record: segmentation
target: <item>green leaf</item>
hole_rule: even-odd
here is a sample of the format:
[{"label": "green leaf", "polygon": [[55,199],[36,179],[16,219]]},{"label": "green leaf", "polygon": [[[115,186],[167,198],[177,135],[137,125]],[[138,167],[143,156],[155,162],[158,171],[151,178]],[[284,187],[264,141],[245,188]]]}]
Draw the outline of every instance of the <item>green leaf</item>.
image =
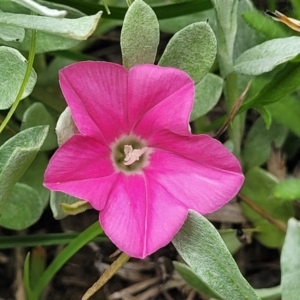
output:
[{"label": "green leaf", "polygon": [[300,104],[299,100],[294,98],[294,97],[289,96],[283,98],[279,101],[270,105],[267,106],[267,108],[270,112],[271,113],[273,118],[279,123],[285,126],[295,133],[299,138],[300,136],[300,128],[299,124],[300,108]]},{"label": "green leaf", "polygon": [[224,299],[218,293],[213,290],[189,267],[185,264],[178,262],[174,261],[173,263],[176,270],[185,281],[192,287],[199,292],[215,299],[220,299],[220,300]]},{"label": "green leaf", "polygon": [[5,41],[9,41],[22,42],[25,36],[25,30],[22,28],[17,28],[14,26],[1,24],[0,39],[4,40]]},{"label": "green leaf", "polygon": [[17,230],[25,229],[35,223],[40,217],[42,213],[45,205],[41,202],[37,191],[31,187],[21,183],[16,183],[12,189],[10,194],[7,200],[4,204],[1,210],[0,221],[0,225],[6,228]]},{"label": "green leaf", "polygon": [[48,126],[38,126],[22,131],[9,140],[0,147],[0,213],[1,213],[3,206],[7,200],[10,192],[17,181],[20,179],[34,159],[42,145],[47,135],[48,130]]},{"label": "green leaf", "polygon": [[199,117],[204,115],[212,109],[216,105],[219,100],[222,93],[223,87],[223,79],[220,77],[210,73],[209,73],[195,86],[195,101],[193,109],[190,120],[191,122]]},{"label": "green leaf", "polygon": [[[27,61],[17,50],[4,46],[0,46],[0,88],[1,92],[0,101],[0,109],[8,109],[12,105],[15,100],[20,88],[24,78],[26,70],[27,65]],[[33,89],[36,82],[37,76],[34,70],[32,70],[30,75],[29,80],[26,86],[21,99],[25,98],[30,94]]]},{"label": "green leaf", "polygon": [[50,17],[55,17],[60,18],[64,17],[67,13],[66,11],[60,11],[55,9],[51,9],[45,6],[41,5],[36,2],[32,0],[10,0],[21,5],[41,15],[47,16]]},{"label": "green leaf", "polygon": [[251,75],[258,75],[273,70],[277,66],[293,59],[300,53],[300,37],[292,36],[294,37],[282,38],[274,39],[263,43],[252,48],[244,52],[236,61],[233,70],[238,73],[246,74]]},{"label": "green leaf", "polygon": [[289,200],[296,200],[300,198],[300,179],[296,178],[289,178],[277,184],[274,191],[274,196],[278,198]]},{"label": "green leaf", "polygon": [[277,147],[281,147],[286,139],[288,132],[287,128],[275,122],[272,123],[271,128],[267,129],[262,118],[258,118],[251,128],[246,138],[244,149],[242,155],[245,169],[248,170],[254,167],[259,166],[266,162],[270,155],[273,141]]},{"label": "green leaf", "polygon": [[123,65],[128,69],[136,65],[146,63],[153,64],[155,60],[157,49],[159,42],[159,25],[156,16],[151,7],[141,0],[135,0],[130,6],[126,14],[121,33],[121,45],[123,61]]},{"label": "green leaf", "polygon": [[259,299],[253,290],[241,274],[235,262],[223,241],[218,232],[208,220],[194,211],[190,211],[188,217],[180,230],[175,236],[172,241],[175,247],[181,256],[197,276],[201,278],[209,288],[226,300],[255,299]]},{"label": "green leaf", "polygon": [[281,280],[282,290],[282,300],[290,300],[299,298],[300,290],[299,280],[300,276],[300,262],[299,258],[300,254],[300,222],[293,218],[288,221],[288,228],[282,251],[281,256],[281,268],[282,276]]},{"label": "green leaf", "polygon": [[219,230],[219,233],[227,247],[230,253],[232,254],[236,253],[238,249],[240,249],[242,245],[240,241],[238,239],[236,234],[236,230],[230,229],[225,229],[223,230]]},{"label": "green leaf", "polygon": [[57,147],[57,140],[55,132],[55,127],[56,123],[54,119],[51,115],[47,110],[45,106],[41,103],[34,103],[25,111],[22,122],[21,129],[22,130],[40,125],[49,125],[49,131],[46,139],[41,149],[42,150],[51,150]]},{"label": "green leaf", "polygon": [[280,300],[281,298],[281,287],[280,285],[275,287],[260,289],[255,289],[255,291],[259,297],[263,300]]},{"label": "green leaf", "polygon": [[222,78],[226,75],[231,72],[232,67],[233,63],[233,56],[234,46],[237,29],[237,18],[238,0],[229,0],[225,1],[219,0],[211,0],[215,11],[217,22],[217,29],[218,51],[218,59],[220,67]]},{"label": "green leaf", "polygon": [[261,42],[261,38],[257,32],[247,25],[242,16],[246,13],[251,12],[255,10],[253,3],[249,0],[243,0],[238,2],[237,23],[237,30],[235,38],[234,47],[234,59],[235,59],[242,54],[246,50],[255,46]]},{"label": "green leaf", "polygon": [[247,109],[249,108],[262,106],[276,102],[281,100],[288,95],[295,91],[300,85],[299,81],[300,75],[300,62],[294,63],[296,62],[288,62],[285,67],[277,72],[273,77],[270,82],[267,83],[256,95],[244,103],[243,109]]},{"label": "green leaf", "polygon": [[62,203],[71,204],[77,203],[80,199],[70,196],[70,195],[59,192],[55,192],[51,191],[50,198],[50,205],[53,215],[54,218],[58,220],[62,219],[67,216],[70,215],[64,211],[61,206]]},{"label": "green leaf", "polygon": [[260,12],[256,10],[252,10],[254,11],[248,11],[243,13],[243,17],[245,21],[250,27],[254,29],[258,32],[263,34],[270,39],[281,38],[286,37],[288,36],[288,32],[282,27],[282,25],[276,22],[270,18],[266,16]]},{"label": "green leaf", "polygon": [[49,161],[48,156],[44,153],[39,152],[29,167],[19,181],[21,183],[23,183],[33,188],[37,191],[39,196],[39,200],[43,205],[44,209],[46,207],[49,201],[50,191],[43,186],[44,176],[45,171]]},{"label": "green leaf", "polygon": [[[255,204],[261,208],[274,218],[279,221],[286,223],[289,218],[294,214],[293,206],[291,202],[287,202],[281,199],[278,199],[273,196],[274,189],[278,183],[278,180],[271,174],[265,170],[256,167],[249,170],[246,174],[245,181],[240,193],[249,199]],[[279,248],[282,246],[285,235],[283,231],[280,230],[271,223],[264,217],[259,214],[243,202],[240,203],[244,214],[251,221],[255,227],[258,227],[259,231],[255,233],[256,239],[262,244],[271,248]]]},{"label": "green leaf", "polygon": [[69,19],[65,18],[59,19],[48,17],[22,14],[6,13],[0,11],[0,25],[3,24],[12,26],[25,28],[25,37],[22,43],[12,42],[3,42],[4,44],[23,50],[29,50],[31,35],[31,29],[38,31],[38,35],[36,49],[37,53],[56,50],[66,49],[77,45],[80,41],[85,40],[92,34],[96,27],[101,16],[101,12],[91,16],[86,16],[75,19]]},{"label": "green leaf", "polygon": [[[164,5],[153,7],[153,9],[158,18],[158,19],[171,18],[179,16],[186,15],[196,12],[202,11],[208,9],[212,7],[210,0],[193,0],[185,3],[181,3],[170,5]],[[107,14],[103,5],[100,5],[91,3],[87,3],[81,0],[52,0],[52,2],[59,3],[63,3],[78,9],[83,12],[87,14],[93,14],[101,9],[103,12],[103,18],[115,19],[119,19],[123,20],[127,9],[122,7],[112,6],[108,6],[112,14]]]},{"label": "green leaf", "polygon": [[216,54],[216,38],[211,28],[207,22],[198,22],[188,26],[176,33],[169,42],[159,62],[159,65],[164,66],[169,66],[178,68],[188,73],[193,80],[197,83],[208,73],[214,61]]}]

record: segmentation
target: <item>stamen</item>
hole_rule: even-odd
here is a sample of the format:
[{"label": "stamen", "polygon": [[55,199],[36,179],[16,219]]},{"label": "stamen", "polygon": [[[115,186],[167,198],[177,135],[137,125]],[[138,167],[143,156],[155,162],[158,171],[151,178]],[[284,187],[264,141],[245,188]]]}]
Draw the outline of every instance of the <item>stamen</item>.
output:
[{"label": "stamen", "polygon": [[124,165],[130,165],[134,163],[136,161],[138,161],[141,156],[147,151],[148,147],[145,147],[141,149],[132,149],[134,148],[130,145],[125,145],[124,148],[125,157],[124,160]]}]

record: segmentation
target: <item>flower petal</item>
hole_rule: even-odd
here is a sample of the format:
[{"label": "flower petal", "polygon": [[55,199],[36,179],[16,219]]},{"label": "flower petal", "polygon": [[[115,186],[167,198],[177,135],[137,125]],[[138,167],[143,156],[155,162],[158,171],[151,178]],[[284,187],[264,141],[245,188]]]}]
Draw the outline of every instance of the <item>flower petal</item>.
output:
[{"label": "flower petal", "polygon": [[[176,113],[176,109],[167,105],[172,100],[174,94],[174,101],[184,102],[187,106],[185,110],[178,113],[184,116],[187,123],[194,102],[193,93],[194,88],[192,79],[184,72],[178,69],[167,67],[163,67],[152,65],[139,65],[130,69],[128,80],[128,118],[130,127],[134,126],[141,118],[144,118],[144,114],[161,102],[168,98],[170,101],[165,106],[165,110],[155,115],[164,118],[169,118],[168,116]],[[177,93],[181,90],[185,92]]]},{"label": "flower petal", "polygon": [[152,135],[152,137],[147,139],[149,143],[148,145],[154,148],[157,148],[169,151],[183,158],[194,161],[202,165],[205,165],[211,168],[223,169],[223,170],[236,173],[241,174],[241,167],[239,162],[235,156],[227,150],[221,142],[205,134],[197,135],[189,133],[183,136],[169,131],[164,130],[156,132],[156,135]]},{"label": "flower petal", "polygon": [[117,64],[102,62],[94,62],[90,61],[77,63],[66,67],[60,71],[60,83],[62,91],[71,110],[74,121],[79,130],[82,134],[98,138],[110,143],[117,137],[123,133],[128,131],[127,118],[127,83],[128,73],[125,68]]},{"label": "flower petal", "polygon": [[45,174],[45,178],[44,185],[48,188],[55,191],[60,191],[79,198],[89,201],[94,208],[99,210],[103,208],[110,191],[113,186],[115,178],[115,171],[110,158],[110,149],[97,141],[97,140],[79,135],[74,135],[55,152],[51,159]]},{"label": "flower petal", "polygon": [[190,209],[195,210],[201,214],[205,214],[210,213],[220,208],[235,196],[238,192],[244,180],[242,173],[238,171],[239,167],[238,161],[228,152],[227,157],[231,163],[230,167],[224,168],[216,163],[209,165],[209,163],[200,163],[187,157],[187,158],[162,150],[156,149],[151,155],[149,164],[144,171],[152,181],[162,185],[172,196],[174,200],[176,199]]},{"label": "flower petal", "polygon": [[100,222],[102,227],[111,240],[121,250],[133,257],[139,258],[143,258],[169,243],[173,237],[179,230],[187,216],[188,209],[175,199],[159,184],[147,182],[143,176],[138,175],[126,176],[119,173],[119,180],[116,182],[114,190],[110,193],[110,198],[105,207],[100,213]]}]

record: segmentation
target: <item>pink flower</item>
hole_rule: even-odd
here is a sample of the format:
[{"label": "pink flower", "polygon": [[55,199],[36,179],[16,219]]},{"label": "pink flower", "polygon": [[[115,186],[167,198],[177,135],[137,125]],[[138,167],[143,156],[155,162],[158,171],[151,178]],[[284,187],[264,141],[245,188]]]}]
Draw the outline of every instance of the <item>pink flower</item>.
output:
[{"label": "pink flower", "polygon": [[129,70],[117,64],[102,62],[80,62],[67,67],[60,71],[60,84],[79,133],[75,134],[58,149],[51,160],[45,174],[45,186],[54,191],[60,191],[88,201],[95,209],[100,211],[100,223],[107,235],[118,248],[133,257],[143,258],[169,243],[182,226],[188,214],[188,209],[192,209],[202,214],[210,213],[220,208],[236,195],[244,180],[239,162],[220,142],[206,135],[194,135],[190,133],[188,122],[193,105],[194,83],[185,72],[174,68],[151,65],[138,65]]}]

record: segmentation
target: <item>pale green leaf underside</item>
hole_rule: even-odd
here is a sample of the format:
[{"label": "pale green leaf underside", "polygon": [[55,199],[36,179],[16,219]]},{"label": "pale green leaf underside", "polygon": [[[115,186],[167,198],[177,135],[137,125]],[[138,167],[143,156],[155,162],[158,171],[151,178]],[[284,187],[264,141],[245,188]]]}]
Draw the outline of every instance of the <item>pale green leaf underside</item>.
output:
[{"label": "pale green leaf underside", "polygon": [[282,38],[274,39],[263,43],[252,48],[246,51],[236,60],[235,65],[233,69],[235,72],[250,75],[258,75],[273,70],[277,66],[293,59],[300,53],[300,37],[292,36],[294,37]]},{"label": "pale green leaf underside", "polygon": [[84,40],[88,38],[92,33],[95,29],[101,16],[101,12],[91,16],[86,16],[76,19],[66,19],[68,18],[58,19],[49,17],[20,14],[6,13],[0,11],[0,25],[2,24],[11,25],[28,29],[38,30],[60,36],[77,40]]},{"label": "pale green leaf underside", "polygon": [[[4,46],[1,46],[0,49],[0,88],[1,92],[0,99],[0,109],[7,109],[12,105],[15,100],[24,79],[25,74],[27,66],[27,61],[20,53],[20,52],[12,48]],[[34,70],[32,70],[27,84],[21,98],[22,99],[29,95],[33,89],[36,82],[37,76]]]},{"label": "pale green leaf underside", "polygon": [[240,299],[258,300],[259,298],[241,274],[235,262],[219,234],[210,222],[194,211],[190,211],[187,219],[178,233],[172,241],[175,247],[181,256],[194,272],[205,282],[207,286],[226,300],[242,300]]}]

